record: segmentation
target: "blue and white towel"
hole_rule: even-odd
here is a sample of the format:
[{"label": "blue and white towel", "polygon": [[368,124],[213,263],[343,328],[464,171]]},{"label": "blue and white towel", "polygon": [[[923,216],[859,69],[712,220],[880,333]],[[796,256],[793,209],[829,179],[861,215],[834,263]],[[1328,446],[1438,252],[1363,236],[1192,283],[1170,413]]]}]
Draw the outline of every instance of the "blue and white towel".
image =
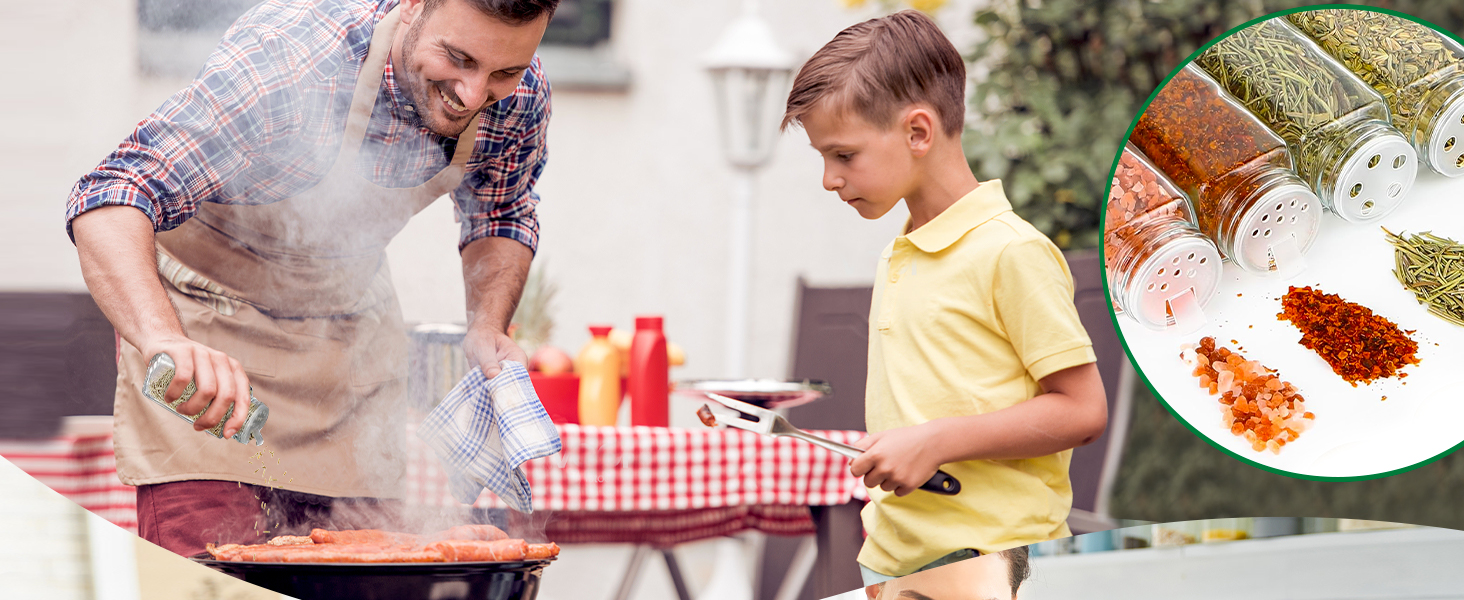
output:
[{"label": "blue and white towel", "polygon": [[486,486],[514,510],[532,512],[532,492],[521,466],[526,461],[560,452],[562,444],[555,426],[540,403],[524,365],[513,361],[503,361],[501,373],[490,381],[475,367],[428,416],[416,433],[432,448],[448,472],[450,491],[459,502],[471,505]]}]

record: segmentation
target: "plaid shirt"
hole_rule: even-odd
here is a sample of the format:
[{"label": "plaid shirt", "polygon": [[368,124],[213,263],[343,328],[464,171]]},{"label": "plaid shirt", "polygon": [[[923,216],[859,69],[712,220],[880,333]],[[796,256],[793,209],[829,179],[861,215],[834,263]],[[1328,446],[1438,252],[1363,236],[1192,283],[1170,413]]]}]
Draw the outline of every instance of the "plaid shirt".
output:
[{"label": "plaid shirt", "polygon": [[[139,208],[151,218],[158,232],[178,227],[195,213],[200,202],[266,205],[310,189],[326,175],[338,155],[352,94],[376,24],[399,0],[272,0],[251,9],[232,25],[195,80],[152,113],[98,167],[75,183],[67,202],[67,230],[76,216],[98,206],[123,205]],[[462,182],[451,194],[461,226],[459,248],[486,236],[510,237],[536,250],[538,239],[535,183],[546,163],[546,134],[550,111],[550,87],[536,56],[513,94],[486,108]],[[398,188],[420,185],[448,165],[457,140],[438,136],[421,125],[402,90],[396,85],[389,60],[356,171],[379,186]]]}]

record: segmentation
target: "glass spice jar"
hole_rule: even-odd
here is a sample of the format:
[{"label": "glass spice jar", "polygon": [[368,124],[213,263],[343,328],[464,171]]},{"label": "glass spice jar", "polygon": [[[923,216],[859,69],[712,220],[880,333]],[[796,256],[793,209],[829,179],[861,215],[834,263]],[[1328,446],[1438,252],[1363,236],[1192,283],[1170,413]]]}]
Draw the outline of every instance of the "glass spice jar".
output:
[{"label": "glass spice jar", "polygon": [[1106,274],[1116,313],[1126,315],[1150,329],[1164,330],[1174,326],[1179,333],[1193,331],[1205,322],[1202,309],[1217,289],[1221,275],[1221,256],[1213,243],[1195,227],[1189,199],[1131,144],[1125,144],[1115,170],[1105,211],[1104,245]]},{"label": "glass spice jar", "polygon": [[1287,19],[1333,57],[1383,96],[1390,110],[1394,127],[1404,134],[1426,164],[1436,172],[1452,177],[1464,175],[1464,47],[1450,37],[1424,24],[1386,13],[1351,9],[1325,9],[1289,14]]},{"label": "glass spice jar", "polygon": [[1287,277],[1305,268],[1301,256],[1310,248],[1320,226],[1321,204],[1308,186],[1292,171],[1292,159],[1285,142],[1196,65],[1185,65],[1166,83],[1140,117],[1129,140],[1194,200],[1199,230],[1216,242],[1221,253],[1245,270],[1264,273],[1274,270]]},{"label": "glass spice jar", "polygon": [[1370,222],[1386,216],[1399,205],[1416,178],[1417,154],[1401,133],[1391,125],[1389,111],[1381,95],[1330,56],[1282,17],[1260,22],[1219,40],[1196,59],[1197,63],[1290,146],[1301,178],[1312,188],[1327,209],[1352,222]]}]

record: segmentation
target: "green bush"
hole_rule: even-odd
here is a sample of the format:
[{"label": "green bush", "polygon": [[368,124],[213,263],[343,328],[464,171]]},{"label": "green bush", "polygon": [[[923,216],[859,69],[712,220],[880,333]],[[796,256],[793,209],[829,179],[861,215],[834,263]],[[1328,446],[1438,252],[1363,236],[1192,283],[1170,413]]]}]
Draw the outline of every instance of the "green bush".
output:
[{"label": "green bush", "polygon": [[[967,58],[974,65],[990,65],[989,77],[979,78],[969,99],[972,125],[966,134],[967,157],[978,178],[1001,178],[1016,211],[1065,249],[1097,248],[1109,169],[1134,116],[1156,86],[1193,51],[1234,26],[1271,12],[1319,2],[1233,0],[1116,0],[1093,2],[1074,0],[994,0],[988,9],[978,11],[973,18],[986,35]],[[1464,3],[1427,1],[1361,2],[1412,14],[1457,33],[1464,24]]]}]

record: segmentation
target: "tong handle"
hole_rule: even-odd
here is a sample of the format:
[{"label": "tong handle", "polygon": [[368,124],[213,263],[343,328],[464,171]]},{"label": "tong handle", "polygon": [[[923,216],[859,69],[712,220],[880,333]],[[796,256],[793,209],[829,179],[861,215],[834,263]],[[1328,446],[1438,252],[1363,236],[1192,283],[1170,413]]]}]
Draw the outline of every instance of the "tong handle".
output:
[{"label": "tong handle", "polygon": [[952,496],[958,494],[961,489],[961,485],[959,481],[952,476],[942,470],[938,470],[931,478],[918,488],[938,494]]},{"label": "tong handle", "polygon": [[[786,434],[835,452],[852,459],[863,453],[863,449],[833,441],[798,430]],[[931,478],[921,485],[919,489],[942,495],[954,496],[961,491],[961,484],[957,479],[942,470],[938,470]]]}]

